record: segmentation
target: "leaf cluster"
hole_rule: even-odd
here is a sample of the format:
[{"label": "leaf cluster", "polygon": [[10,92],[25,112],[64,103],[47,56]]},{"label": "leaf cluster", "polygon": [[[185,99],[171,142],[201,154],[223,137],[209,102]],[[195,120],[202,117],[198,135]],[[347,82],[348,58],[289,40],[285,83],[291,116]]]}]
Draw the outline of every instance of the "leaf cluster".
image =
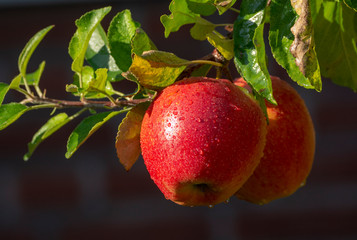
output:
[{"label": "leaf cluster", "polygon": [[[121,162],[128,171],[141,153],[139,139],[142,118],[149,104],[160,90],[185,77],[196,76],[207,76],[214,68],[217,78],[226,77],[233,81],[232,76],[240,75],[247,81],[264,110],[266,101],[276,104],[273,94],[268,66],[267,47],[271,50],[273,57],[296,83],[305,88],[321,91],[322,85],[321,76],[329,78],[337,84],[357,90],[357,7],[355,1],[347,0],[342,1],[322,0],[311,1],[305,0],[243,0],[236,9],[236,0],[172,0],[169,6],[170,14],[162,15],[160,19],[165,29],[164,34],[167,38],[185,25],[190,25],[190,36],[199,41],[208,41],[212,46],[212,51],[205,56],[192,60],[183,59],[170,52],[160,51],[141,27],[140,23],[133,20],[130,10],[124,10],[116,14],[112,19],[106,31],[101,23],[111,10],[111,7],[96,9],[86,13],[75,22],[77,29],[69,43],[68,52],[72,59],[73,82],[65,86],[65,90],[77,97],[78,101],[69,101],[49,98],[39,84],[46,62],[41,62],[37,70],[31,73],[27,73],[27,65],[36,48],[53,26],[46,27],[35,34],[28,42],[19,56],[18,63],[19,74],[9,84],[0,82],[0,130],[7,127],[28,111],[45,108],[53,109],[50,118],[35,134],[23,159],[28,160],[39,144],[72,120],[85,113],[90,114],[73,131],[68,138],[66,157],[70,158],[75,152],[89,137],[109,120],[122,113],[128,113],[119,126],[116,142],[117,154]],[[134,93],[126,94],[113,87],[113,83],[118,81],[133,81],[138,85]],[[18,91],[24,95],[22,102],[2,103],[9,90]],[[231,23],[214,23],[208,20],[208,16],[214,15],[218,18],[223,14],[233,14],[236,20]],[[66,112],[54,113],[66,108],[79,108],[78,112],[70,116]],[[228,69],[233,60],[235,69]]]}]

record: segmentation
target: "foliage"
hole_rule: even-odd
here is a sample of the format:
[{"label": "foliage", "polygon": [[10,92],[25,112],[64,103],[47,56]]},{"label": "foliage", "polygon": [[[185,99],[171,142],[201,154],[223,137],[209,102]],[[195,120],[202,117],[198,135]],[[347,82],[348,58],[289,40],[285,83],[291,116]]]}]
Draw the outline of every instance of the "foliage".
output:
[{"label": "foliage", "polygon": [[[264,110],[264,99],[276,104],[267,65],[269,47],[274,58],[297,84],[308,89],[322,90],[321,75],[340,85],[345,86],[357,92],[357,13],[356,1],[346,0],[333,1],[283,0],[243,0],[240,4],[234,0],[172,0],[169,6],[170,14],[161,16],[161,21],[165,29],[164,36],[168,37],[185,25],[191,25],[190,32],[193,39],[200,41],[208,41],[212,46],[212,52],[206,56],[192,60],[184,60],[173,53],[160,51],[141,27],[140,23],[132,19],[130,10],[124,10],[116,14],[110,23],[107,32],[100,23],[110,11],[111,7],[96,9],[86,13],[75,22],[77,29],[70,41],[68,51],[73,61],[71,67],[74,73],[73,82],[65,86],[65,90],[77,97],[77,101],[58,100],[47,97],[38,85],[46,62],[41,63],[35,72],[27,73],[27,66],[33,53],[46,35],[54,26],[49,26],[36,33],[25,46],[18,59],[19,74],[9,83],[0,82],[0,131],[17,120],[22,114],[37,109],[48,108],[60,111],[68,107],[76,107],[80,109],[76,114],[69,116],[63,112],[51,117],[35,134],[28,146],[29,150],[24,159],[28,159],[41,142],[72,120],[87,112],[91,114],[78,125],[69,137],[66,156],[68,158],[97,130],[112,118],[127,111],[127,115],[119,126],[116,144],[117,152],[121,162],[128,171],[140,154],[139,136],[141,120],[149,103],[153,100],[157,92],[184,77],[195,76],[205,76],[215,69],[217,78],[225,77],[232,80],[231,73],[235,76],[239,74],[247,81]],[[113,88],[112,83],[118,81],[134,81],[138,88],[132,93],[127,95]],[[236,19],[233,23],[217,24],[208,20],[208,16],[215,15],[219,18],[223,14],[234,14]],[[22,93],[24,97],[23,101],[2,104],[9,90]],[[235,69],[229,69],[230,61],[234,61]],[[267,27],[269,31],[263,31]],[[267,45],[265,39],[269,40]]]}]

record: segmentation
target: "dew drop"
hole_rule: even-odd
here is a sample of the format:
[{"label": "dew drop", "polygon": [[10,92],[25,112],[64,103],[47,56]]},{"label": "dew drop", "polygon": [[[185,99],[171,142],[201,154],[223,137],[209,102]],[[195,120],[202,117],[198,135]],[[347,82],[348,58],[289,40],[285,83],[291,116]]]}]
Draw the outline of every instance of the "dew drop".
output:
[{"label": "dew drop", "polygon": [[231,108],[232,106],[235,111],[239,111],[241,109],[239,107],[233,104],[230,104]]},{"label": "dew drop", "polygon": [[204,155],[204,151],[201,149],[200,148],[199,153],[200,155]]},{"label": "dew drop", "polygon": [[204,121],[200,118],[197,118],[196,121],[200,123]]},{"label": "dew drop", "polygon": [[166,108],[170,106],[172,104],[172,100],[171,99],[167,100],[164,104],[164,108],[165,106]]}]

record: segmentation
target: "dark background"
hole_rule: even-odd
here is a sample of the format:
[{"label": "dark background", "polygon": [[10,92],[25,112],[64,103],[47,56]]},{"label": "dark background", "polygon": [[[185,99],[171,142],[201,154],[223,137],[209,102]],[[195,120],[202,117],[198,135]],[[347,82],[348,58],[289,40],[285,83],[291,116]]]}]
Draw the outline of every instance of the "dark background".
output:
[{"label": "dark background", "polygon": [[[357,238],[357,95],[350,90],[333,84],[325,78],[323,82],[323,91],[319,93],[297,87],[275,63],[270,62],[270,72],[287,80],[296,88],[305,100],[315,124],[317,145],[314,165],[306,185],[290,197],[275,201],[267,205],[259,206],[232,198],[229,204],[221,204],[211,209],[207,207],[192,208],[179,206],[165,199],[150,179],[141,157],[130,172],[126,172],[117,159],[114,144],[118,124],[123,116],[113,119],[90,138],[69,160],[64,157],[68,136],[79,121],[74,121],[40,145],[30,161],[24,162],[22,158],[33,135],[49,118],[50,110],[42,110],[27,113],[11,126],[0,132],[0,239],[61,239],[65,240],[80,239],[219,239],[279,239],[290,240],[301,239],[348,240]],[[192,40],[187,26],[165,40],[159,17],[168,12],[169,1],[36,1],[0,1],[0,81],[8,83],[17,75],[17,57],[30,37],[39,30],[49,25],[56,25],[37,49],[29,65],[29,71],[35,70],[42,60],[47,60],[41,87],[47,89],[47,96],[55,98],[71,98],[64,90],[66,84],[71,82],[72,74],[70,70],[71,60],[67,52],[68,43],[75,30],[74,21],[87,11],[109,5],[114,7],[103,23],[105,28],[116,13],[127,8],[131,9],[133,18],[138,21],[160,49],[173,52],[182,58],[195,59],[207,54],[211,49],[207,43]],[[10,91],[4,102],[18,101],[20,96]],[[232,22],[236,16],[227,14],[216,22]],[[122,83],[119,87],[129,91],[134,86]]]}]

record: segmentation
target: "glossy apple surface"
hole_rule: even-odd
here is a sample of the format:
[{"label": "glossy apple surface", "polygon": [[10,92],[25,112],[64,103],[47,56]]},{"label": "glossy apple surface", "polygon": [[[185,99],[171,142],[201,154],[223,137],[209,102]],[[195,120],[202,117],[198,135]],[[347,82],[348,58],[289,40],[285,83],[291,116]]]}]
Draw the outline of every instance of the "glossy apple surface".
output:
[{"label": "glossy apple surface", "polygon": [[[310,172],[314,158],[315,146],[315,135],[313,123],[304,101],[294,89],[286,82],[277,77],[271,76],[274,97],[278,104],[277,107],[271,104],[266,102],[269,121],[267,129],[266,144],[263,157],[253,174],[237,193],[238,198],[259,204],[264,204],[276,199],[288,196],[292,194],[304,184]],[[237,79],[234,83],[240,86],[251,90],[243,79]]]},{"label": "glossy apple surface", "polygon": [[182,205],[195,206],[202,205],[211,206],[227,200],[237,191],[252,173],[258,164],[263,152],[266,132],[266,123],[264,115],[256,102],[228,80],[220,80],[198,77],[179,81],[161,91],[152,103],[144,116],[141,131],[141,142],[142,154],[149,174],[166,198]]}]

